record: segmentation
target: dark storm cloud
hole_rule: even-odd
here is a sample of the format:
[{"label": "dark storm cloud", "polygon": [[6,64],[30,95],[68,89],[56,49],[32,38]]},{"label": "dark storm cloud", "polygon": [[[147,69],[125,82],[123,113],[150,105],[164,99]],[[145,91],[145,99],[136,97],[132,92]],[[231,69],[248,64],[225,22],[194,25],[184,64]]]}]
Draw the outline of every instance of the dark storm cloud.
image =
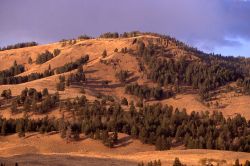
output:
[{"label": "dark storm cloud", "polygon": [[240,38],[250,41],[250,2],[245,0],[0,0],[0,46],[20,41],[35,40],[42,43],[56,41],[61,39],[74,37],[84,33],[95,36],[107,31],[116,31],[120,32],[136,30],[157,32],[170,35],[203,49],[212,51],[215,46],[236,46],[242,44],[237,40],[233,40]]}]

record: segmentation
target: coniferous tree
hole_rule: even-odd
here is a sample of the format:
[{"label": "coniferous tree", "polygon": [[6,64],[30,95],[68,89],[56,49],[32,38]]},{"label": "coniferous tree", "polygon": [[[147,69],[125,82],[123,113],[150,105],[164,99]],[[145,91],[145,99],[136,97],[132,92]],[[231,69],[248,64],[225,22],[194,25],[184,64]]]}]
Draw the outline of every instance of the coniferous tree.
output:
[{"label": "coniferous tree", "polygon": [[173,165],[174,166],[182,166],[184,165],[180,162],[179,158],[175,158]]},{"label": "coniferous tree", "polygon": [[61,51],[60,49],[55,49],[54,48],[53,53],[55,57],[59,55]]},{"label": "coniferous tree", "polygon": [[13,113],[17,113],[18,111],[18,105],[17,100],[13,100],[11,106],[11,112]]},{"label": "coniferous tree", "polygon": [[28,64],[32,64],[33,61],[31,57],[29,57],[28,62]]},{"label": "coniferous tree", "polygon": [[7,126],[6,121],[5,119],[2,123],[1,131],[1,135],[4,135],[2,136],[6,135]]},{"label": "coniferous tree", "polygon": [[235,162],[234,166],[240,166],[240,164],[239,159],[236,159]]},{"label": "coniferous tree", "polygon": [[36,60],[37,65],[38,64],[42,64],[50,60],[54,57],[52,53],[47,50],[43,53],[39,54]]},{"label": "coniferous tree", "polygon": [[1,96],[5,98],[5,99],[9,99],[12,98],[12,93],[10,89],[6,89],[8,90],[3,90],[1,94]]},{"label": "coniferous tree", "polygon": [[103,59],[104,58],[107,57],[107,50],[105,49],[102,54]]},{"label": "coniferous tree", "polygon": [[126,98],[125,97],[121,100],[121,104],[124,105],[128,105],[128,102]]}]

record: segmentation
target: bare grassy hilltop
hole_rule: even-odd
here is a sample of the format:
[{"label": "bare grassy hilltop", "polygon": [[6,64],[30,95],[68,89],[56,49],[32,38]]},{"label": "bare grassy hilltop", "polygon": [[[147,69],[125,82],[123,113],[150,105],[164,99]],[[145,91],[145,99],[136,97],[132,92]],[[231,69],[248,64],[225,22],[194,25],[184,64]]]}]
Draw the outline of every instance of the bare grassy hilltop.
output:
[{"label": "bare grassy hilltop", "polygon": [[[176,156],[186,165],[205,165],[209,163],[223,165],[233,165],[237,158],[242,163],[250,159],[250,102],[249,59],[240,57],[227,57],[204,53],[173,38],[151,33],[132,32],[121,35],[107,33],[97,38],[91,38],[84,36],[77,39],[65,40],[55,43],[0,51],[0,127],[1,131],[0,142],[0,162],[12,164],[16,162],[23,165],[136,165],[142,161],[147,162],[157,160],[161,160],[162,165],[172,165]],[[103,140],[106,133],[107,142]],[[160,150],[171,149],[164,151],[155,151],[155,149]],[[171,112],[167,115],[164,111]]]}]

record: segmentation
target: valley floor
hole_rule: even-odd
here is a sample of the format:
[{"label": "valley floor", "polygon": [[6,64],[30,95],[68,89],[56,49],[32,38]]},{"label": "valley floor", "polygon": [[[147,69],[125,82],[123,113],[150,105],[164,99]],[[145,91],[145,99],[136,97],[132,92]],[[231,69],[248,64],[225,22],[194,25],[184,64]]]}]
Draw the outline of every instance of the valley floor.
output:
[{"label": "valley floor", "polygon": [[104,166],[108,165],[119,166],[130,166],[137,165],[137,163],[142,161],[146,162],[160,159],[163,166],[167,166],[172,165],[174,158],[178,156],[182,163],[195,166],[201,165],[209,161],[214,162],[217,166],[217,162],[221,165],[232,165],[237,158],[242,162],[250,159],[250,153],[235,152],[211,150],[200,150],[194,149],[186,150],[182,148],[165,151],[155,151],[153,146],[140,143],[141,141],[135,140],[124,134],[119,134],[120,143],[116,147],[111,149],[104,146],[101,142],[88,138],[81,137],[80,141],[72,142],[67,142],[60,138],[59,134],[44,134],[32,133],[23,138],[19,138],[16,134],[4,137],[0,137],[0,161],[11,165],[17,162],[21,165],[43,166],[48,165],[59,166],[68,165],[81,166],[79,165],[96,166],[102,165]]}]

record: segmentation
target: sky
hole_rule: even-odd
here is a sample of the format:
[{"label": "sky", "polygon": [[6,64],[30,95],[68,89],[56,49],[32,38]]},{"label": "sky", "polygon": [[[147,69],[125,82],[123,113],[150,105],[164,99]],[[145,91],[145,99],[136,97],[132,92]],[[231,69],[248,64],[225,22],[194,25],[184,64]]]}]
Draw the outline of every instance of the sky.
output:
[{"label": "sky", "polygon": [[0,47],[20,42],[35,41],[42,44],[58,41],[62,39],[73,38],[83,34],[87,34],[95,37],[105,32],[124,32],[137,30],[145,32],[154,32],[169,35],[178,39],[188,44],[208,53],[212,52],[224,55],[245,56],[250,58],[250,0],[0,0]]}]

